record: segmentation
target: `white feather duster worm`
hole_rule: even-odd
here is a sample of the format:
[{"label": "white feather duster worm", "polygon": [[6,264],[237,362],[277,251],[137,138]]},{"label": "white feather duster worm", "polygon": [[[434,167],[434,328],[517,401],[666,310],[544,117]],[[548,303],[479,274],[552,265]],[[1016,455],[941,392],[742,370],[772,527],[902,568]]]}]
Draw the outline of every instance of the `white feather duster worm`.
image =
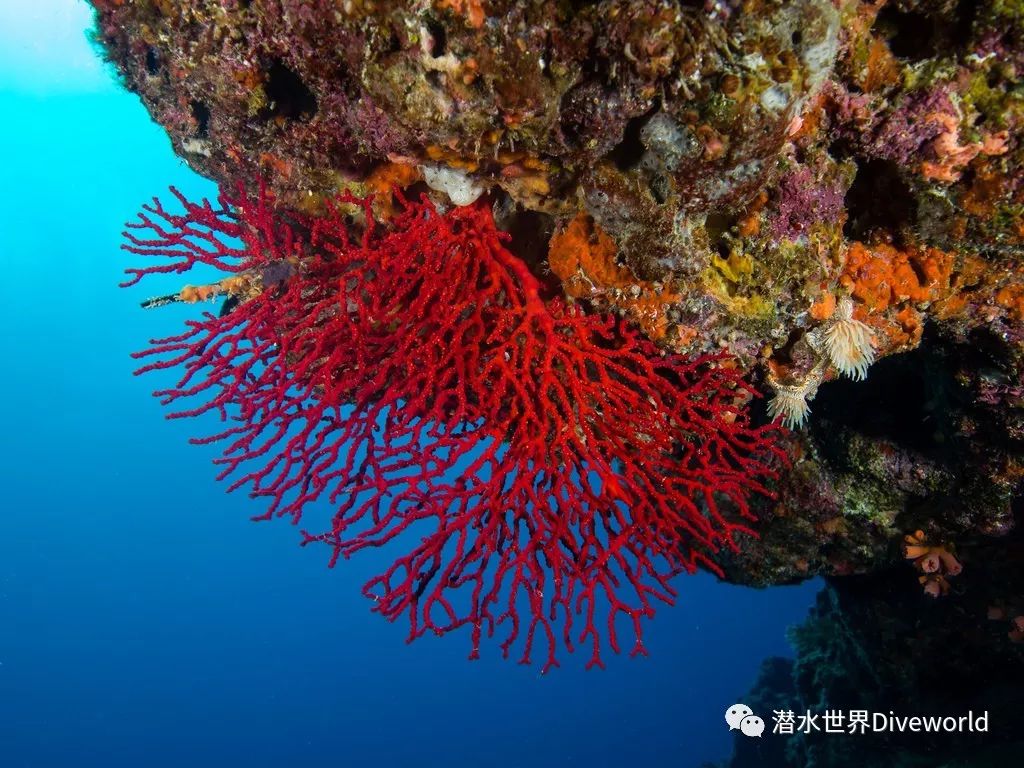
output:
[{"label": "white feather duster worm", "polygon": [[853,302],[848,298],[843,298],[839,302],[831,324],[824,333],[824,349],[832,365],[842,374],[856,381],[860,381],[866,378],[868,368],[874,362],[875,356],[873,331],[866,324],[853,318]]}]

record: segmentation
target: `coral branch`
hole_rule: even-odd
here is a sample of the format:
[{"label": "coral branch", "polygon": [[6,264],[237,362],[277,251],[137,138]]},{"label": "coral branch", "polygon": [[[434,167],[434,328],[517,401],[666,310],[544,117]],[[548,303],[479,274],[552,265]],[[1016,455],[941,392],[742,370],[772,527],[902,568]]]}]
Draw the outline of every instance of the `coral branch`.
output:
[{"label": "coral branch", "polygon": [[[334,515],[326,530],[303,532],[303,542],[328,545],[331,565],[369,548],[391,545],[403,554],[362,589],[384,617],[409,621],[409,639],[469,626],[476,659],[482,639],[501,630],[503,654],[518,646],[527,664],[539,642],[546,648],[545,670],[555,665],[558,646],[589,645],[591,666],[602,666],[603,637],[616,653],[624,624],[634,636],[631,654],[644,654],[641,621],[675,596],[669,580],[680,571],[719,570],[712,557],[723,547],[736,549],[738,535],[752,533],[749,494],[765,493],[780,451],[774,444],[777,426],[752,427],[742,406],[753,393],[724,359],[667,356],[630,327],[612,317],[593,316],[559,300],[544,302],[537,279],[508,248],[482,203],[442,214],[425,201],[408,203],[387,227],[375,222],[369,202],[345,197],[323,218],[291,222],[309,229],[308,242],[271,218],[272,203],[262,192],[258,202],[222,200],[223,210],[187,204],[184,217],[169,216],[158,204],[149,209],[175,230],[142,218],[156,239],[130,238],[129,251],[171,256],[175,272],[201,262],[263,276],[262,289],[219,318],[207,313],[182,334],[153,342],[141,370],[182,368],[177,385],[157,393],[181,418],[212,412],[227,422],[224,431],[196,442],[222,444],[221,477],[270,503],[264,517],[285,516],[298,523],[317,501],[329,504]],[[358,238],[350,231],[353,205],[366,225]],[[241,239],[240,248],[225,246],[219,235]]]}]

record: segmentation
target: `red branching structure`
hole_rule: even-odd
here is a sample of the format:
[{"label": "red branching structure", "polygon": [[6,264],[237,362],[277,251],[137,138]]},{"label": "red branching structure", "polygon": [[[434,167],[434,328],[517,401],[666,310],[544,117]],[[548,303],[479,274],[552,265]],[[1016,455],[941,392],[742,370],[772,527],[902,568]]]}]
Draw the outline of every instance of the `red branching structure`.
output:
[{"label": "red branching structure", "polygon": [[[224,430],[196,442],[222,444],[222,476],[270,502],[265,515],[300,519],[313,503],[326,500],[334,516],[327,531],[303,532],[304,541],[330,547],[332,565],[361,551],[391,544],[406,553],[362,588],[384,617],[409,620],[409,639],[470,626],[475,659],[482,636],[500,633],[505,657],[518,642],[527,664],[540,637],[546,647],[545,671],[555,664],[558,647],[591,646],[589,666],[601,666],[604,643],[617,653],[624,626],[633,634],[632,654],[644,654],[641,620],[674,599],[671,577],[701,567],[720,572],[712,557],[723,547],[736,549],[738,534],[751,534],[749,495],[764,493],[782,454],[775,444],[777,426],[752,426],[742,405],[752,394],[740,375],[719,358],[687,359],[663,352],[616,318],[591,315],[560,300],[543,301],[538,280],[508,248],[484,203],[440,213],[426,201],[407,203],[387,225],[375,222],[369,202],[346,198],[315,221],[275,216],[265,193],[197,205],[178,195],[185,214],[171,215],[156,203],[127,234],[132,253],[172,258],[171,264],[133,270],[131,284],[148,272],[181,271],[199,262],[260,278],[263,290],[231,311],[189,322],[183,334],[154,341],[140,370],[182,369],[177,385],[157,393],[167,403],[186,403],[173,417],[218,413]],[[365,222],[358,237],[349,223],[352,211]]]}]

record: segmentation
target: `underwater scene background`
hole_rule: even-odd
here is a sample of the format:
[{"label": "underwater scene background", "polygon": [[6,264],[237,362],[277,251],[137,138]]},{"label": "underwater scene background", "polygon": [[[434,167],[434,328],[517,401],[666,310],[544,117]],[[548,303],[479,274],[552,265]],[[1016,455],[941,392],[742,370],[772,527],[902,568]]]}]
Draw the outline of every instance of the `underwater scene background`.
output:
[{"label": "underwater scene background", "polygon": [[1024,4],[1016,0],[93,0],[0,1],[0,375],[0,766],[680,766],[698,768],[984,768],[1019,763],[1024,708]]},{"label": "underwater scene background", "polygon": [[191,316],[189,306],[140,311],[147,289],[119,290],[131,257],[120,250],[122,228],[146,201],[172,184],[193,199],[216,194],[214,186],[188,169],[134,95],[121,89],[85,38],[92,10],[75,0],[0,1],[0,146],[4,147],[0,240],[4,423],[0,435],[0,753],[1,766],[492,766],[695,766],[728,758],[733,740],[722,714],[748,692],[766,656],[792,656],[785,629],[803,619],[821,582],[761,590],[727,585],[706,574],[676,579],[678,605],[661,608],[644,635],[649,658],[608,657],[605,671],[583,672],[584,654],[569,656],[549,674],[501,660],[497,643],[484,644],[479,661],[468,663],[469,637],[429,638],[406,646],[406,629],[372,614],[358,587],[385,564],[388,553],[369,553],[327,571],[323,554],[298,548],[298,532],[285,522],[251,524],[258,511],[243,493],[228,495],[214,479],[213,450],[188,446],[188,439],[214,424],[169,422],[151,393],[172,376],[135,378],[130,354]]}]

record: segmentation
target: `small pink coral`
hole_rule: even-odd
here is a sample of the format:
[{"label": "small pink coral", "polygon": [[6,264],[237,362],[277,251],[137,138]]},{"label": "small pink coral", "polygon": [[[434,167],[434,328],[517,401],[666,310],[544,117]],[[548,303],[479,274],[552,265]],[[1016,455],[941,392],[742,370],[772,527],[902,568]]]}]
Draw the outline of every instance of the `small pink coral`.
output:
[{"label": "small pink coral", "polygon": [[946,545],[935,545],[928,542],[925,533],[918,529],[914,534],[906,535],[904,539],[904,555],[906,559],[912,560],[914,565],[923,574],[918,578],[926,595],[936,598],[947,593],[951,587],[946,577],[959,575],[962,571],[962,565]]},{"label": "small pink coral", "polygon": [[944,573],[950,576],[954,576],[959,575],[962,571],[962,564],[949,552],[944,549],[939,551],[939,555]]},{"label": "small pink coral", "polygon": [[920,582],[923,586],[924,594],[934,599],[946,594],[950,587],[948,581],[942,576],[938,574],[931,574],[933,575],[919,577]]},{"label": "small pink coral", "polygon": [[1011,629],[1008,634],[1011,641],[1017,643],[1024,642],[1024,615],[1018,615],[1011,622]]},{"label": "small pink coral", "polygon": [[959,180],[963,170],[972,160],[980,154],[991,156],[1004,154],[1007,150],[1008,135],[1006,131],[984,135],[981,141],[961,144],[959,117],[946,113],[933,113],[926,118],[941,127],[941,133],[930,143],[930,150],[937,158],[933,161],[923,161],[921,167],[923,175],[931,180],[949,183]]},{"label": "small pink coral", "polygon": [[928,574],[935,573],[939,571],[941,563],[939,556],[935,553],[930,553],[917,560],[917,564],[921,571]]}]

